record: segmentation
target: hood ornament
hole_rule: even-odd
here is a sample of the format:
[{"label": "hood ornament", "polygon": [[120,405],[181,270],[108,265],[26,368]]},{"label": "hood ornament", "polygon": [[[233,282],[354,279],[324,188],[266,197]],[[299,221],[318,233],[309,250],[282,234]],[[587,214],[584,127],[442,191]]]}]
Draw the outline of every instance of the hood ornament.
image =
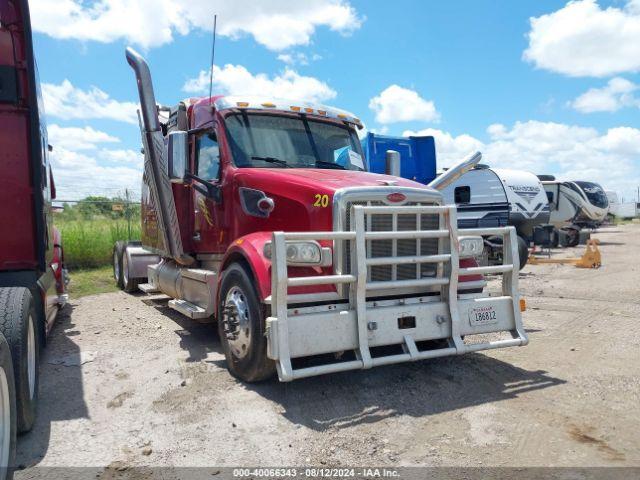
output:
[{"label": "hood ornament", "polygon": [[378,180],[379,183],[386,186],[395,186],[399,183],[395,180]]}]

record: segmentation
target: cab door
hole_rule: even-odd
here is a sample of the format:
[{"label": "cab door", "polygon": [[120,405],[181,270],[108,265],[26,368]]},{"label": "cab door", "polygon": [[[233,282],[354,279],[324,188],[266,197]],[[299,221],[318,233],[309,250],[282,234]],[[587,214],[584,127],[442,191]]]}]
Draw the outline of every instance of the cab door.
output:
[{"label": "cab door", "polygon": [[[197,188],[192,188],[194,215],[194,245],[197,253],[223,253],[221,247],[223,240],[221,236],[223,231],[221,227],[222,213],[219,205]],[[193,143],[193,172],[199,178],[219,187],[220,179],[220,153],[216,133],[212,128],[211,130],[194,134]]]}]

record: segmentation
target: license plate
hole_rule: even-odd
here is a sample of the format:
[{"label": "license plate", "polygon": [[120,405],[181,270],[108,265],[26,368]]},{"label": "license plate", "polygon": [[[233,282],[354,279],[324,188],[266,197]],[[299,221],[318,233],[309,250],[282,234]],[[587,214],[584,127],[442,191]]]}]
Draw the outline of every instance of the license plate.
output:
[{"label": "license plate", "polygon": [[493,324],[498,322],[497,314],[493,306],[485,306],[481,307],[477,307],[469,309],[469,321],[472,326],[481,325]]}]

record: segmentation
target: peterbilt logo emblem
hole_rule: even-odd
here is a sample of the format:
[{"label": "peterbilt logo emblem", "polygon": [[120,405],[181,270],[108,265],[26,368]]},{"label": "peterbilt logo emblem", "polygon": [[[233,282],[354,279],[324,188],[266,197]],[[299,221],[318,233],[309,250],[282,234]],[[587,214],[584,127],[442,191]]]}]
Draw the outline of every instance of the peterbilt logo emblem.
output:
[{"label": "peterbilt logo emblem", "polygon": [[537,196],[540,191],[540,188],[536,186],[514,186],[510,185],[511,190],[519,196],[523,198],[528,202]]},{"label": "peterbilt logo emblem", "polygon": [[389,194],[386,197],[389,202],[397,203],[402,202],[407,199],[406,198],[406,197],[403,193],[397,192]]}]

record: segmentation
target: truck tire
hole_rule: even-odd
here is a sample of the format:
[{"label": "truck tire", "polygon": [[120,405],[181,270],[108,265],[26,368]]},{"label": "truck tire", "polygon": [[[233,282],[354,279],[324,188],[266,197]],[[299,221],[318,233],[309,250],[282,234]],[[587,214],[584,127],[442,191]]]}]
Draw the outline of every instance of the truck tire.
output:
[{"label": "truck tire", "polygon": [[260,304],[258,296],[254,288],[252,278],[240,264],[233,264],[222,273],[218,307],[218,330],[221,344],[227,363],[227,367],[232,375],[246,382],[257,382],[272,377],[275,371],[275,363],[267,357],[267,342],[265,334],[265,307]]},{"label": "truck tire", "polygon": [[138,287],[141,279],[135,278],[131,278],[129,272],[129,264],[128,257],[126,253],[126,246],[122,253],[121,260],[121,265],[122,289],[128,293],[132,293],[138,291]]},{"label": "truck tire", "polygon": [[10,347],[3,335],[0,333],[0,480],[10,480],[13,476],[13,466],[15,465],[17,425],[14,371],[11,356]]},{"label": "truck tire", "polygon": [[122,266],[122,260],[124,251],[126,247],[126,243],[123,241],[117,241],[114,245],[112,258],[113,268],[113,274],[115,282],[119,289],[123,289]]},{"label": "truck tire", "polygon": [[17,429],[19,433],[30,431],[33,426],[36,415],[38,400],[39,373],[38,369],[39,351],[39,339],[36,310],[32,295],[28,289],[21,287],[0,288],[0,331],[6,339],[10,347],[14,369],[16,400]]},{"label": "truck tire", "polygon": [[523,269],[527,262],[529,253],[528,246],[526,240],[522,237],[518,235],[517,239],[519,258],[519,270]]}]

